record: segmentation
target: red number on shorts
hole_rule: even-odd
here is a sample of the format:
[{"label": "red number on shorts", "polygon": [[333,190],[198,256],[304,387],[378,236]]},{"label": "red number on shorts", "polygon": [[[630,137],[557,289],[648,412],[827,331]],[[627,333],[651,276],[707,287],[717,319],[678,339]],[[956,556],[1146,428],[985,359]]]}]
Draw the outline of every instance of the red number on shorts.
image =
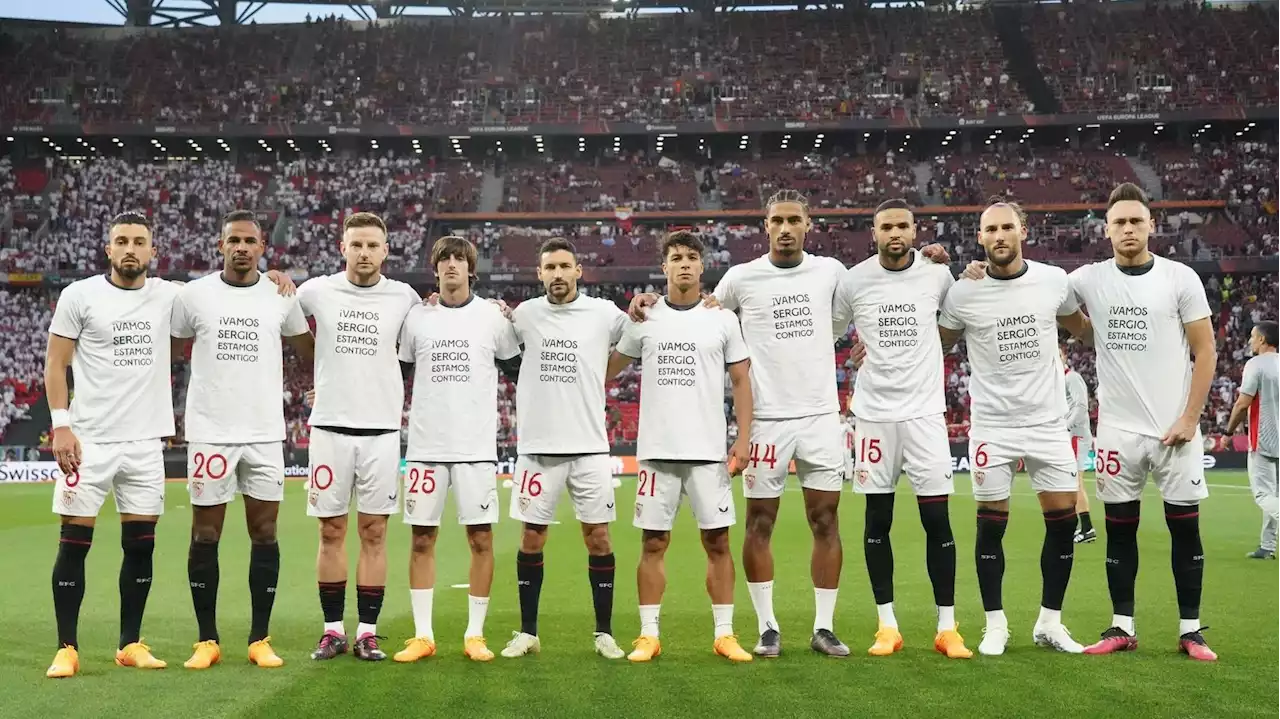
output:
[{"label": "red number on shorts", "polygon": [[80,475],[78,470],[69,474],[65,475],[65,486],[68,488],[72,488],[78,485],[80,481]]},{"label": "red number on shorts", "polygon": [[429,494],[433,493],[436,487],[436,482],[434,478],[434,469],[422,469],[420,473],[419,468],[414,467],[409,470],[410,489],[408,493],[416,493]]},{"label": "red number on shorts", "polygon": [[195,467],[192,479],[203,479],[204,477],[203,473],[205,464],[205,456],[200,452],[196,452],[192,457]]},{"label": "red number on shorts", "polygon": [[1095,472],[1110,476],[1116,476],[1120,473],[1121,467],[1118,451],[1112,450],[1111,451],[1098,449],[1096,453],[1095,466]]},{"label": "red number on shorts", "polygon": [[846,432],[845,436],[846,442],[846,450],[854,450],[854,436],[851,432]]},{"label": "red number on shorts", "polygon": [[771,470],[776,466],[776,445],[772,444],[763,445],[764,453],[762,457],[759,452],[762,445],[753,442],[750,446],[750,460],[753,467],[758,466],[760,462],[766,462]]},{"label": "red number on shorts", "polygon": [[[228,467],[226,458],[220,454],[213,454],[206,456],[200,452],[195,452],[192,458],[195,465],[195,470],[193,474],[193,479],[206,479],[217,480],[223,478],[226,474]],[[215,468],[220,466],[220,469]]]},{"label": "red number on shorts", "polygon": [[[318,465],[313,471],[311,479],[311,487],[318,490],[326,490],[331,486],[334,480],[334,475],[332,469],[326,465]],[[327,481],[322,484],[320,479],[322,470],[327,474]]]},{"label": "red number on shorts", "polygon": [[974,463],[976,467],[982,468],[986,467],[989,459],[987,453],[984,451],[985,443],[980,443],[977,447],[974,453]]},{"label": "red number on shorts", "polygon": [[542,474],[536,472],[531,475],[527,469],[522,474],[520,490],[520,494],[532,497],[536,497],[540,495],[542,491],[542,486],[538,479]]},{"label": "red number on shorts", "polygon": [[880,438],[863,438],[861,442],[861,447],[862,461],[873,464],[880,463],[882,459],[882,452],[879,445]]},{"label": "red number on shorts", "polygon": [[[654,493],[656,477],[656,473],[653,473],[642,470],[638,474],[639,480],[639,484],[637,494],[638,497],[648,496],[651,497],[655,496]],[[648,491],[647,495],[645,490],[647,481]]]}]

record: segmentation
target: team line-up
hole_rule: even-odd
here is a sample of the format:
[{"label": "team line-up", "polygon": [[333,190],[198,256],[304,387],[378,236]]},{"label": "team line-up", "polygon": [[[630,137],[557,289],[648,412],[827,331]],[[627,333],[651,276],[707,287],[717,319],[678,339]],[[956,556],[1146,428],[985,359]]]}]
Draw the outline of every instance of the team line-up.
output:
[{"label": "team line-up", "polygon": [[[1164,500],[1180,616],[1178,647],[1194,659],[1213,660],[1198,621],[1203,561],[1196,505],[1206,497],[1198,421],[1214,371],[1215,349],[1205,290],[1189,267],[1150,254],[1151,213],[1142,191],[1126,183],[1111,195],[1106,225],[1116,256],[1072,272],[1021,258],[1026,221],[1017,205],[995,202],[982,214],[980,238],[988,257],[954,280],[941,245],[915,250],[915,217],[903,201],[884,202],[874,213],[875,256],[853,267],[803,251],[811,223],[804,197],[784,190],[766,204],[767,256],[729,268],[710,296],[701,292],[703,244],[695,233],[672,232],[660,247],[667,293],[638,295],[626,314],[610,302],[579,293],[580,265],[570,242],[552,238],[540,248],[538,274],[547,294],[511,309],[471,294],[476,248],[462,237],[441,237],[430,253],[439,291],[425,302],[409,285],[381,276],[387,246],[384,222],[367,212],[349,215],[342,230],[346,271],[294,284],[280,272],[258,273],[265,237],[252,212],[232,212],[220,224],[224,270],[182,285],[146,276],[155,251],[149,219],[131,212],[112,219],[106,251],[110,272],[73,283],[62,292],[50,328],[46,375],[55,457],[63,471],[52,498],[63,525],[52,580],[59,648],[47,676],[68,678],[79,671],[77,625],[96,514],[112,491],[122,523],[120,666],[165,667],[141,641],[142,616],[151,584],[155,527],[164,505],[162,438],[175,434],[169,357],[192,348],[185,418],[192,528],[187,569],[199,637],[186,668],[206,669],[222,659],[216,612],[219,544],[228,504],[241,495],[251,544],[249,661],[264,668],[283,665],[267,637],[281,557],[274,527],[283,493],[283,339],[313,380],[307,513],[319,520],[318,589],[324,625],[311,659],[384,659],[376,626],[385,591],[387,519],[401,510],[412,531],[409,577],[414,633],[393,659],[412,663],[437,652],[432,617],[436,537],[450,490],[471,551],[465,655],[476,662],[494,659],[483,633],[494,571],[492,525],[499,520],[495,400],[500,372],[516,379],[518,444],[508,513],[524,525],[515,564],[522,625],[500,653],[512,658],[540,651],[538,620],[547,532],[566,489],[586,545],[595,616],[594,648],[603,658],[648,661],[661,654],[659,616],[665,585],[663,561],[681,497],[687,494],[706,554],[716,653],[738,663],[781,654],[781,628],[773,611],[772,531],[793,460],[813,538],[814,651],[837,657],[851,652],[833,631],[842,554],[837,520],[848,442],[840,416],[833,341],[856,327],[860,367],[852,400],[857,436],[851,485],[866,498],[865,555],[879,620],[870,655],[892,655],[903,643],[894,613],[890,530],[897,479],[904,471],[917,498],[938,621],[935,648],[949,658],[969,658],[955,615],[956,548],[947,505],[954,488],[944,412],[943,354],[964,337],[972,370],[970,460],[978,508],[975,556],[986,621],[980,653],[1001,655],[1011,638],[1001,602],[1004,534],[1015,467],[1025,463],[1044,515],[1043,593],[1033,641],[1061,652],[1100,654],[1137,649],[1134,598],[1139,500],[1149,471]],[[1073,562],[1077,476],[1058,328],[1096,348],[1100,400],[1097,493],[1107,510],[1107,575],[1115,616],[1100,641],[1085,648],[1063,626],[1062,609]],[[644,531],[638,583],[640,635],[627,655],[611,635],[615,568],[609,526],[616,518],[605,414],[605,383],[637,359],[642,372],[635,526]],[[733,624],[735,568],[727,533],[736,520],[731,477],[741,472],[746,505],[743,565],[759,633],[752,653],[740,646]],[[354,497],[361,552],[355,576],[358,622],[352,643],[344,625],[348,520]],[[400,433],[405,378],[413,375],[405,472],[400,471]],[[740,434],[726,452],[725,373]]]}]

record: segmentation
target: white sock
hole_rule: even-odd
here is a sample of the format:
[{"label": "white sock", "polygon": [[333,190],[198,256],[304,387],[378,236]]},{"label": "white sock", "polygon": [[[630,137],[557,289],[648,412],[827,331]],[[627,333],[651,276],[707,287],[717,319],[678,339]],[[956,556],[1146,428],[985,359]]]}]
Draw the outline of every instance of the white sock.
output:
[{"label": "white sock", "polygon": [[415,628],[415,637],[429,639],[434,641],[432,622],[434,589],[410,589],[412,611]]},{"label": "white sock", "polygon": [[715,638],[717,640],[723,636],[733,635],[733,618],[734,604],[719,605],[713,604],[712,606]]},{"label": "white sock", "polygon": [[772,597],[773,581],[757,582],[759,583],[747,582],[749,593],[758,621],[758,630],[761,635],[769,629],[780,631],[774,612]]},{"label": "white sock", "polygon": [[833,620],[838,590],[834,588],[820,588],[814,587],[815,607],[814,633],[821,629],[833,630]]},{"label": "white sock", "polygon": [[468,595],[469,613],[468,625],[463,638],[478,637],[483,636],[484,632],[484,626],[490,599],[487,597],[479,597]]},{"label": "white sock", "polygon": [[1134,617],[1115,614],[1111,622],[1112,626],[1122,629],[1132,636],[1136,636],[1135,624]]},{"label": "white sock", "polygon": [[986,627],[990,629],[1000,628],[1007,629],[1008,625],[1007,618],[1003,610],[985,611]]},{"label": "white sock", "polygon": [[1055,625],[1061,625],[1061,610],[1052,610],[1041,606],[1036,624],[1037,626],[1046,625],[1052,626]]},{"label": "white sock", "polygon": [[952,630],[956,629],[955,610],[954,606],[937,606],[937,613],[938,617],[937,626],[937,631],[940,632]]},{"label": "white sock", "polygon": [[332,632],[342,636],[346,636],[345,629],[343,621],[338,621],[334,622],[324,622],[324,632],[327,633]]},{"label": "white sock", "polygon": [[645,636],[659,637],[659,628],[660,604],[655,604],[651,605],[639,605],[640,625],[640,635]]},{"label": "white sock", "polygon": [[376,624],[367,624],[362,622],[358,624],[355,637],[358,639],[367,635],[376,635]]},{"label": "white sock", "polygon": [[880,625],[886,627],[897,628],[898,624],[894,613],[893,602],[877,605],[878,620]]},{"label": "white sock", "polygon": [[1179,635],[1200,631],[1201,627],[1200,621],[1197,617],[1196,619],[1180,619],[1179,624]]}]

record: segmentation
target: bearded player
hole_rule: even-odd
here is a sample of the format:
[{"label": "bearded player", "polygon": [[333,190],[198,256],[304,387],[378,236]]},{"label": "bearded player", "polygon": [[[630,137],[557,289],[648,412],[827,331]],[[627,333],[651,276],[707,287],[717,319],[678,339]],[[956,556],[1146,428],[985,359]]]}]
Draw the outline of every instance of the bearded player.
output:
[{"label": "bearded player", "polygon": [[[753,651],[759,657],[778,657],[781,652],[780,629],[773,607],[773,561],[771,539],[791,462],[795,462],[804,497],[805,511],[814,541],[810,566],[816,599],[811,648],[829,656],[847,657],[850,649],[832,632],[842,558],[838,513],[844,461],[844,439],[835,374],[835,355],[830,333],[833,297],[845,269],[841,261],[804,252],[804,239],[813,226],[804,196],[786,189],[772,196],[766,204],[765,228],[769,238],[769,254],[728,269],[713,296],[726,309],[737,312],[750,355],[754,415],[748,465],[743,472],[747,511],[743,561],[760,637]],[[632,300],[631,318],[642,322],[646,309],[659,301],[655,294],[641,294]]]},{"label": "bearded player", "polygon": [[520,350],[512,324],[497,305],[477,299],[469,286],[478,260],[475,246],[463,237],[447,236],[435,241],[430,257],[440,285],[436,304],[412,308],[400,334],[400,360],[415,367],[404,480],[404,520],[412,529],[409,575],[415,634],[393,658],[398,662],[413,662],[436,654],[432,617],[436,574],[435,547],[448,493],[453,492],[458,523],[465,528],[471,556],[468,590],[468,624],[463,634],[464,655],[474,661],[491,661],[494,656],[483,635],[494,571],[492,525],[499,520],[496,473],[498,367],[518,357]]},{"label": "bearded player", "polygon": [[311,366],[314,342],[296,297],[282,297],[257,269],[266,247],[262,228],[252,212],[240,210],[224,216],[217,247],[224,258],[224,269],[184,285],[174,305],[171,331],[175,339],[175,352],[185,351],[186,338],[193,338],[184,434],[188,444],[188,485],[193,512],[187,572],[200,636],[191,658],[183,665],[190,669],[206,669],[222,659],[216,614],[220,575],[218,549],[227,509],[237,494],[242,495],[250,543],[249,582],[252,618],[248,639],[248,661],[260,667],[280,667],[284,662],[271,647],[268,632],[280,568],[280,551],[276,535],[279,505],[283,498],[285,424],[282,398],[284,391],[282,339],[297,353],[304,368]]},{"label": "bearded player", "polygon": [[[733,629],[734,568],[727,532],[736,521],[730,476],[748,461],[748,439],[752,422],[752,401],[747,350],[736,317],[728,311],[703,306],[700,292],[704,247],[700,239],[688,231],[668,234],[661,248],[663,270],[668,280],[666,297],[650,310],[646,323],[629,323],[609,362],[607,376],[611,378],[635,360],[641,360],[641,402],[638,442],[638,481],[634,525],[643,531],[641,559],[637,571],[641,631],[628,658],[634,662],[648,662],[661,653],[659,615],[666,583],[664,559],[682,496],[687,495],[708,560],[706,585],[711,600],[714,629],[713,652],[734,662],[750,662],[753,656],[740,647]],[[724,376],[726,369],[732,382],[734,410],[740,432],[726,463],[725,440],[727,429],[724,407]]]},{"label": "bearded player", "polygon": [[1073,564],[1076,520],[1077,464],[1067,423],[1065,371],[1057,341],[1059,324],[1087,343],[1094,332],[1078,305],[1063,269],[1023,259],[1021,250],[1028,228],[1020,206],[996,201],[981,215],[979,240],[988,255],[986,278],[959,282],[949,291],[937,319],[943,346],[949,350],[964,336],[971,368],[971,422],[969,449],[974,496],[978,506],[975,562],[987,622],[978,651],[987,656],[1003,654],[1011,636],[1001,600],[1005,563],[1003,539],[1009,518],[1011,488],[1019,459],[1024,462],[1041,507],[1045,528],[1040,558],[1042,593],[1040,611],[1032,632],[1033,643],[1067,653],[1080,653],[1084,648],[1072,638],[1060,619]]},{"label": "bearded player", "polygon": [[538,249],[538,275],[547,291],[544,296],[523,302],[511,312],[515,330],[526,357],[521,363],[517,388],[518,457],[513,478],[510,516],[524,525],[516,563],[522,626],[501,652],[509,659],[540,651],[538,611],[545,566],[543,550],[561,496],[567,489],[586,546],[595,620],[593,642],[596,653],[611,660],[625,657],[612,635],[612,622],[615,563],[608,526],[616,518],[613,482],[605,420],[605,376],[612,346],[617,344],[628,319],[611,301],[580,294],[577,284],[583,272],[572,244],[561,238],[551,238]]},{"label": "bearded player", "polygon": [[902,649],[903,641],[894,611],[894,559],[890,541],[897,482],[904,469],[917,499],[919,515],[926,534],[926,562],[937,609],[936,650],[951,658],[972,657],[958,632],[955,611],[956,546],[949,518],[948,500],[954,489],[949,439],[945,419],[943,351],[938,342],[936,315],[954,281],[948,267],[923,260],[913,248],[917,227],[910,206],[900,199],[883,202],[873,214],[873,235],[878,253],[845,272],[835,295],[834,332],[843,337],[851,320],[865,349],[852,399],[852,412],[857,418],[853,490],[866,496],[864,551],[878,617],[878,630],[869,654],[883,657]]},{"label": "bearded player", "polygon": [[355,499],[360,550],[356,573],[358,621],[353,655],[360,660],[381,661],[387,655],[379,648],[376,626],[384,598],[386,575],[386,529],[389,516],[398,511],[401,416],[405,402],[396,342],[408,313],[420,300],[410,285],[382,276],[381,269],[388,253],[386,226],[379,216],[359,211],[346,217],[341,244],[347,268],[342,272],[310,279],[298,289],[304,315],[315,318],[315,398],[310,420],[310,475],[307,514],[319,519],[320,533],[317,573],[325,629],[311,658],[322,661],[346,652],[351,647],[345,631],[344,612],[348,564],[345,544],[353,495]]}]

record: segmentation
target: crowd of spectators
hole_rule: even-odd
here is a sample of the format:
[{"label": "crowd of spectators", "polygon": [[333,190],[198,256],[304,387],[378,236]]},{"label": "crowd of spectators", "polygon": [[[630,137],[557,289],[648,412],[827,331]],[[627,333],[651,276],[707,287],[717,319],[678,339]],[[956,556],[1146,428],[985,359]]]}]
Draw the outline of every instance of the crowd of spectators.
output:
[{"label": "crowd of spectators", "polygon": [[42,289],[0,289],[0,441],[4,438],[7,428],[13,421],[27,418],[31,406],[43,397],[44,350],[48,329],[52,316],[52,296]]},{"label": "crowd of spectators", "polygon": [[[1025,64],[1021,42],[1009,47],[998,29],[997,9],[902,8],[868,10],[855,7],[782,12],[692,13],[638,17],[561,16],[410,18],[363,24],[327,18],[294,25],[219,27],[104,35],[100,32],[16,27],[0,38],[0,119],[17,122],[43,121],[69,113],[79,122],[215,123],[356,125],[365,122],[437,124],[746,119],[820,120],[1030,112],[1037,108],[1010,69],[1011,62]],[[1036,64],[1064,110],[1154,110],[1192,106],[1275,105],[1277,12],[1258,3],[1243,9],[1211,9],[1206,5],[1077,3],[1066,5],[1035,4],[1023,12],[1024,33],[1030,39]]]}]

